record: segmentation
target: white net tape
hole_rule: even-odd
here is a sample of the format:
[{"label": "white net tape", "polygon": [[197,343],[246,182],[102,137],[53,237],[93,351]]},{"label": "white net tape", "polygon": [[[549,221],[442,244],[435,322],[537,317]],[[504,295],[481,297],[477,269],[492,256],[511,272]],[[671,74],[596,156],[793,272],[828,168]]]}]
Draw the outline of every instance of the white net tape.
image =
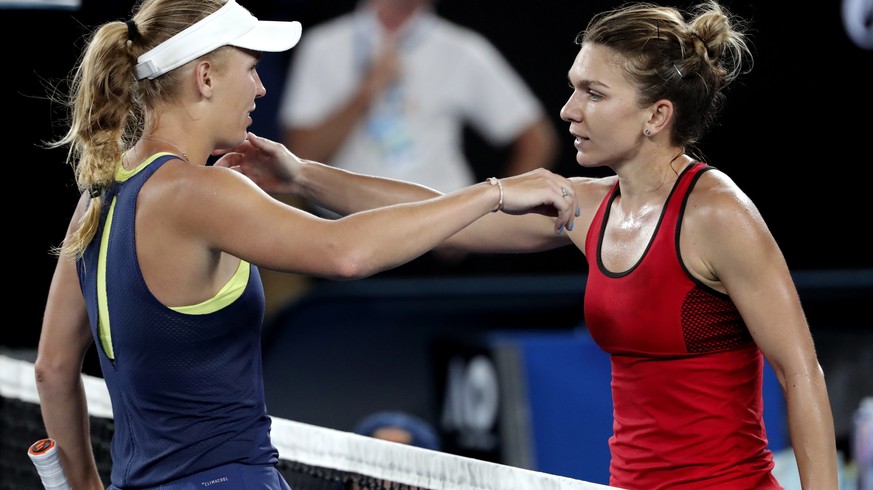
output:
[{"label": "white net tape", "polygon": [[[273,417],[272,437],[281,459],[326,468],[355,473],[402,484],[436,490],[587,490],[608,489],[612,487],[539,472],[376,439],[338,430]],[[39,404],[32,363],[0,355],[0,395]],[[83,375],[90,415],[110,419],[112,414],[108,393],[102,378]],[[28,450],[26,444],[21,451]]]}]

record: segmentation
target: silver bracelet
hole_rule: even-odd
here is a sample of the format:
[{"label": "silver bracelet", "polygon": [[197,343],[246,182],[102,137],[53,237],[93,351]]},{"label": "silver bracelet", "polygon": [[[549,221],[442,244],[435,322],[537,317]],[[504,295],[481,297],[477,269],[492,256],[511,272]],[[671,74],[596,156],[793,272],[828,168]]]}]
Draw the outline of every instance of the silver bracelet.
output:
[{"label": "silver bracelet", "polygon": [[503,210],[504,200],[504,188],[502,182],[498,178],[494,177],[490,177],[488,180],[492,186],[496,185],[499,189],[499,199],[497,207],[491,212],[497,212]]}]

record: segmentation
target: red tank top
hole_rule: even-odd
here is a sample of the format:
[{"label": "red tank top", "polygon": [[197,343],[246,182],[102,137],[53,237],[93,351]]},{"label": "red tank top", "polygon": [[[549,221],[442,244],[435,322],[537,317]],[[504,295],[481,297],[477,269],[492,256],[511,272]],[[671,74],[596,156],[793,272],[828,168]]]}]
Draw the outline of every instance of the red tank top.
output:
[{"label": "red tank top", "polygon": [[628,489],[781,489],[771,474],[773,459],[767,447],[762,400],[763,360],[731,298],[693,279],[680,257],[679,238],[685,205],[697,179],[711,167],[695,162],[682,172],[669,195],[649,245],[638,262],[625,272],[610,272],[603,266],[600,251],[610,209],[619,193],[618,183],[605,197],[594,218],[586,238],[585,250],[589,268],[585,297],[585,318],[588,330],[598,345],[611,355],[614,414],[614,434],[610,439],[610,485]]}]

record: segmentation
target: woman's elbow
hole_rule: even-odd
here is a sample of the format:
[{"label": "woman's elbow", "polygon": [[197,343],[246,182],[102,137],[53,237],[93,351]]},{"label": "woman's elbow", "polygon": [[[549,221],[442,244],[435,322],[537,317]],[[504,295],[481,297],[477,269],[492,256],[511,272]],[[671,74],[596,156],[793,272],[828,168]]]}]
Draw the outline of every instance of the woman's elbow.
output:
[{"label": "woman's elbow", "polygon": [[68,363],[58,362],[44,356],[38,356],[34,363],[34,374],[37,388],[41,392],[48,390],[54,390],[60,387],[62,388],[67,386],[81,374],[81,366]]},{"label": "woman's elbow", "polygon": [[374,259],[371,254],[357,247],[351,247],[344,250],[338,250],[334,253],[330,254],[331,258],[329,260],[331,265],[328,274],[329,278],[342,281],[360,279],[368,277],[382,270],[376,266]]}]

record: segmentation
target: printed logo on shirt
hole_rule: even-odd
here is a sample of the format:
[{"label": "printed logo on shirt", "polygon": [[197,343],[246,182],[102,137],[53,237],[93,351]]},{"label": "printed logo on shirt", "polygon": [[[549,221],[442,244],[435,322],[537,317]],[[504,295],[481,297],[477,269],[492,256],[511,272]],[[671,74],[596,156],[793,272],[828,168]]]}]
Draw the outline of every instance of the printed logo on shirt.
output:
[{"label": "printed logo on shirt", "polygon": [[230,482],[230,478],[225,476],[224,477],[216,478],[207,481],[201,482],[201,486],[208,487],[217,484]]}]

